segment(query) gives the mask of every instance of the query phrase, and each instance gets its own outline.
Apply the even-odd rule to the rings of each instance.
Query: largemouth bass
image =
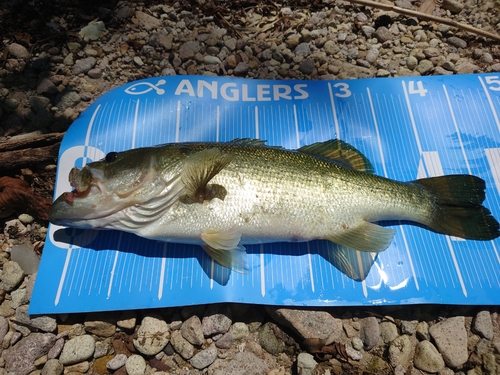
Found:
[[[500,236],[499,223],[482,204],[485,198],[485,182],[473,175],[453,175],[400,182],[374,175],[372,165],[357,149],[339,140],[332,140],[306,146],[293,151],[267,145],[261,140],[239,139],[228,143],[177,143],[110,153],[102,160],[71,170],[69,178],[73,191],[62,194],[52,205],[49,216],[52,223],[76,228],[115,229],[133,233],[149,239],[201,245],[215,261],[238,272],[246,272],[248,268],[243,245],[284,241],[329,240],[345,248],[371,253],[384,251],[391,243],[395,230],[378,225],[378,221],[401,220],[414,222],[437,232],[466,239],[491,240]]]

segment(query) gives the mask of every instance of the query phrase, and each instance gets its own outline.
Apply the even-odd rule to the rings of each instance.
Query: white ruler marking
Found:
[[[331,109],[332,111],[334,120],[336,135],[337,138],[340,139],[340,129],[338,120],[337,113],[335,105],[334,96],[331,83],[328,83],[328,88],[329,92]]]
[[[179,142],[180,132],[181,112],[181,103],[180,99],[177,103],[176,115],[175,132],[175,141],[176,143]]]
[[[453,108],[451,102],[446,86],[443,84],[442,86],[446,99],[451,117],[458,139],[462,154],[463,157],[469,174],[471,174],[471,170],[467,157],[462,139],[460,131],[458,127],[458,126]]]
[[[166,261],[167,251],[167,243],[166,243],[164,244],[163,245],[163,250],[161,262],[161,266],[160,273],[158,289],[158,299],[161,300],[163,295],[164,284],[165,274]]]
[[[487,99],[489,105],[496,124],[500,132],[500,121],[497,113],[487,87],[486,86],[481,76],[477,76],[480,82]],[[497,79],[498,81],[498,76]]]
[[[114,279],[116,267],[118,261],[119,251],[117,250],[115,253],[115,255],[113,264],[110,276],[110,279],[108,287],[107,298],[109,299],[112,289]],[[123,232],[119,232],[119,236],[117,245],[117,249],[120,249],[120,248],[122,237]]]
[[[410,119],[410,120],[414,134],[415,139],[420,156],[421,155],[423,151],[420,140],[413,112],[409,98],[408,92],[406,86],[405,82],[403,79],[402,84],[403,90],[405,97],[406,104]]]
[[[437,152],[424,152],[424,161],[426,169],[428,173],[428,177],[444,176],[444,172]],[[467,292],[463,278],[462,273],[458,264],[456,256],[450,236],[446,236],[447,240],[448,248],[450,252],[455,270],[461,286],[462,291],[465,297],[467,297]]]

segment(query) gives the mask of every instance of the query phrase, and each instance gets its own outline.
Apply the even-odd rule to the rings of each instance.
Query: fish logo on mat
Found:
[[[166,91],[158,87],[166,84],[166,80],[165,79],[161,79],[155,84],[153,84],[149,82],[139,82],[134,84],[130,86],[126,89],[124,90],[127,94],[134,95],[139,95],[146,94],[153,90],[156,91],[157,95],[164,95]]]

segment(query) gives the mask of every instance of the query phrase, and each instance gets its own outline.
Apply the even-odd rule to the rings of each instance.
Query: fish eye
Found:
[[[108,162],[112,162],[116,160],[118,156],[118,153],[116,152],[109,152],[105,157],[105,161]]]

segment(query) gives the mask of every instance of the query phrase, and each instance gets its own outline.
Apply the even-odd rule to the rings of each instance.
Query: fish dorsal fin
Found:
[[[253,146],[257,146],[261,147],[266,146],[266,140],[255,139],[251,138],[238,138],[231,140],[230,143],[235,143],[245,145]]]
[[[210,180],[220,172],[234,159],[234,155],[223,153],[219,148],[212,148],[197,152],[186,157],[181,174],[181,179],[186,190],[186,194],[180,197],[181,202],[189,204],[192,203],[202,203],[206,200],[210,200],[214,198],[224,199],[228,191],[223,186],[215,184],[209,184]]]
[[[374,173],[374,169],[370,161],[358,150],[349,144],[337,139],[316,143],[299,148],[297,151],[312,155],[325,157],[333,160],[345,167],[369,173]]]
[[[283,147],[281,146],[272,146],[266,145],[266,140],[255,139],[249,138],[238,138],[228,142],[230,143],[244,145],[246,146],[263,147],[275,149],[283,149]]]

